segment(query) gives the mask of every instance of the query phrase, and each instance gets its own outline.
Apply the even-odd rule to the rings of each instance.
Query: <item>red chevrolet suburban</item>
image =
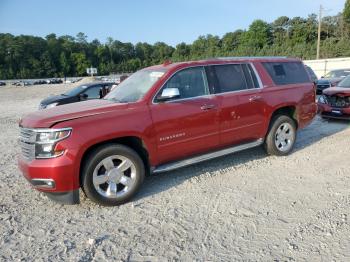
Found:
[[[315,88],[308,75],[302,62],[298,59],[275,57],[263,57],[259,58],[220,58],[198,61],[175,63],[167,62],[162,65],[148,67],[133,74],[102,100],[92,100],[38,111],[25,116],[20,122],[20,143],[22,152],[19,158],[19,166],[25,177],[36,189],[44,192],[51,198],[62,203],[70,204],[79,203],[79,189],[81,188],[88,198],[102,205],[118,205],[130,200],[140,188],[146,174],[164,172],[257,146],[264,145],[268,154],[285,155],[292,151],[296,138],[296,131],[310,123],[317,112],[315,100]]]

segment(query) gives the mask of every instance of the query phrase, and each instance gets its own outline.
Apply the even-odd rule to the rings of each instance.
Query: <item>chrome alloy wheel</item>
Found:
[[[134,163],[128,158],[124,156],[118,155],[112,155],[102,160],[95,168],[93,174],[93,183],[94,187],[98,193],[104,197],[109,198],[116,199],[124,196],[128,192],[135,186],[136,174],[136,167]]]
[[[290,149],[293,145],[295,137],[294,130],[291,124],[287,123],[282,123],[278,128],[276,131],[275,136],[275,144],[278,150],[282,151],[283,152],[290,150]]]

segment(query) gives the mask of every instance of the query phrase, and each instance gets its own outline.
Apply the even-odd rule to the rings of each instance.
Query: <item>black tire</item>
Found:
[[[266,137],[264,146],[266,151],[269,155],[284,156],[289,154],[293,149],[296,139],[296,124],[294,120],[290,117],[286,115],[277,115],[272,119],[268,133]],[[283,125],[287,126],[290,130],[290,139],[286,139],[286,144],[289,146],[286,146],[285,150],[282,150],[282,144],[280,148],[275,144],[278,143],[277,138],[278,137],[277,133],[279,129],[283,127]]]
[[[145,174],[145,169],[143,161],[137,153],[132,149],[126,146],[118,144],[111,144],[102,146],[91,152],[84,162],[82,169],[81,183],[83,191],[88,198],[98,204],[105,206],[113,206],[120,205],[127,202],[136,194],[144,180]],[[114,198],[104,196],[98,192],[94,184],[94,172],[101,164],[103,160],[112,159],[112,163],[116,163],[112,156],[121,156],[131,161],[134,170],[133,174],[132,185],[125,194],[119,197],[115,194]],[[109,187],[110,180],[97,187],[103,192],[100,186]],[[114,187],[118,190],[118,186],[123,186],[121,183],[111,182],[118,185]],[[119,172],[126,176],[124,173],[129,170]],[[111,170],[118,168],[115,165]],[[103,164],[100,168],[105,168]],[[105,169],[105,174],[107,174],[107,169]],[[125,186],[123,187],[127,188],[129,187]]]

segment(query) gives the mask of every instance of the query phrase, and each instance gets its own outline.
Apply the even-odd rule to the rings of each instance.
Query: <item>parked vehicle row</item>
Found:
[[[63,80],[61,79],[47,79],[45,80],[37,80],[33,82],[33,85],[50,84],[59,84],[63,83]]]
[[[124,74],[117,77],[118,76],[104,76],[96,77],[95,79],[99,80],[103,82],[113,82],[117,84],[119,84],[125,80],[125,79],[129,77],[128,76],[127,74]]]
[[[25,86],[34,85],[51,84],[59,84],[63,83],[63,80],[61,79],[42,79],[40,80],[34,80],[30,81],[28,80],[24,80],[16,81],[11,84],[14,86]]]
[[[210,159],[258,146],[263,145],[268,154],[283,156],[290,153],[295,143],[297,130],[303,128],[311,122],[317,111],[315,88],[302,62],[298,59],[272,58],[224,58],[178,63],[166,63],[141,70],[133,74],[102,99],[91,100],[49,108],[29,114],[20,121],[20,143],[22,152],[19,161],[20,168],[27,179],[36,189],[44,192],[51,198],[62,203],[78,203],[80,187],[91,200],[103,205],[118,205],[130,200],[140,188],[146,174],[165,172]],[[80,93],[72,91],[71,97]]]
[[[28,81],[16,81],[11,84],[14,86],[27,86],[32,85],[32,83]]]

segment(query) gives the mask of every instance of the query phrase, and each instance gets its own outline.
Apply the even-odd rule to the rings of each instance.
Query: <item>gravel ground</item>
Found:
[[[103,260],[128,261],[158,261],[175,260],[188,261],[199,260],[232,261],[237,260],[254,261],[258,260],[295,261],[350,261],[350,170],[349,166],[350,152],[350,124],[345,122],[327,122],[317,118],[310,126],[299,132],[296,147],[289,157],[268,157],[260,147],[175,171],[147,178],[141,191],[133,202],[117,207],[99,207],[83,197],[81,205],[65,206],[54,203],[30,187],[18,170],[16,160],[19,150],[17,143],[17,119],[24,114],[36,109],[41,99],[52,93],[60,93],[72,86],[66,85],[48,85],[50,86],[12,87],[0,88],[0,245],[0,260],[56,261],[61,260],[78,261]]]

